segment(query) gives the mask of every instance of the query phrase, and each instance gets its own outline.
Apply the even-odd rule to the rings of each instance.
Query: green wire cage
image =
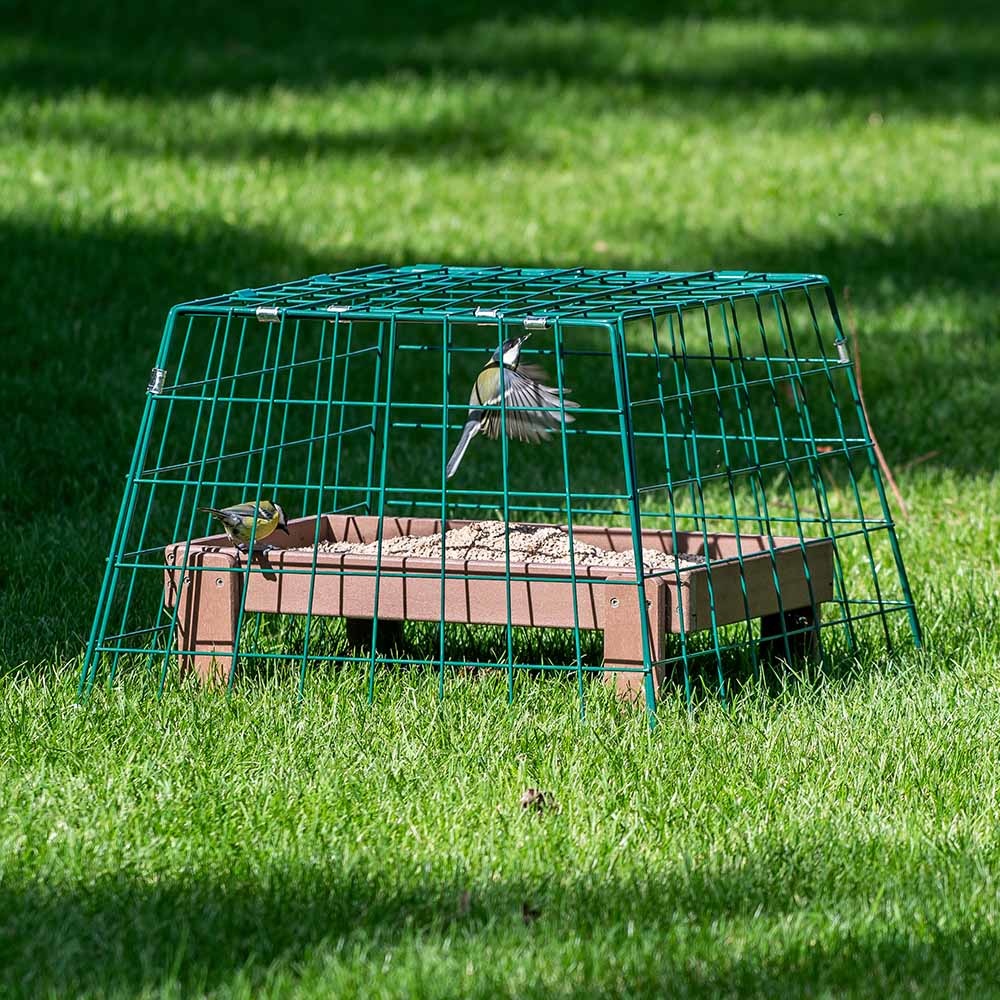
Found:
[[[712,271],[691,273],[418,265],[375,266],[185,303],[170,311],[152,374],[81,674],[81,691],[139,668],[157,673],[160,687],[188,672],[231,687],[242,672],[263,667],[286,671],[304,691],[310,670],[360,669],[370,699],[379,683],[399,683],[402,662],[435,672],[442,696],[452,676],[469,668],[503,670],[511,699],[520,680],[551,670],[576,685],[583,712],[590,682],[602,677],[653,711],[663,683],[682,687],[688,702],[705,686],[725,697],[727,684],[784,660],[850,658],[869,643],[920,642],[919,624],[834,299],[823,276]],[[552,431],[529,443],[509,436],[522,408],[504,395],[489,410],[501,433],[475,438],[451,479],[445,467],[468,415],[470,388],[491,352],[520,335],[524,360],[547,371]],[[289,524],[279,546],[240,551],[199,508],[265,499],[281,503]]]

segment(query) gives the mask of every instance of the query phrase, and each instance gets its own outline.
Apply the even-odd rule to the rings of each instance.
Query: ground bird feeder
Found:
[[[467,666],[504,670],[511,698],[521,672],[553,671],[575,678],[583,711],[590,677],[600,674],[653,711],[662,682],[718,687],[767,663],[854,655],[862,644],[919,636],[918,621],[833,296],[822,276],[713,271],[685,273],[421,265],[398,268],[375,266],[197,301],[171,309],[152,375],[81,677],[81,689],[140,664],[159,673],[161,689],[173,672],[229,684],[254,662],[289,670],[303,687],[309,671],[354,663],[366,673],[369,698],[405,661],[437,672],[442,695],[451,676]],[[541,443],[477,437],[453,479],[444,470],[468,412],[469,387],[492,350],[527,331],[523,358],[546,371],[556,399],[556,427]],[[197,509],[259,498],[281,502],[291,529],[276,547],[240,552]],[[518,408],[500,399],[500,427],[506,427]]]

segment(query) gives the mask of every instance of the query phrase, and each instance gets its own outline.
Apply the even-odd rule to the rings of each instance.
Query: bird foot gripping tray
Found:
[[[812,275],[378,266],[188,303],[171,310],[150,384],[81,677],[81,690],[136,663],[159,672],[161,690],[172,671],[230,683],[252,661],[292,664],[301,688],[310,669],[360,663],[372,697],[379,661],[405,660],[437,668],[443,692],[448,674],[469,665],[506,670],[511,697],[520,671],[574,671],[583,710],[587,677],[602,674],[653,710],[664,677],[678,678],[690,701],[694,682],[707,678],[724,696],[727,678],[779,658],[853,656],[860,644],[920,632],[833,297],[825,278]],[[564,630],[544,649],[530,629]],[[430,640],[426,624],[404,638],[402,622],[435,623]]]

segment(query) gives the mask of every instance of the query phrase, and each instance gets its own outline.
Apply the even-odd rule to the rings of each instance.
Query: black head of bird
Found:
[[[524,335],[514,338],[508,339],[492,353],[491,360],[484,368],[488,368],[493,365],[514,368],[518,367],[520,361],[521,345],[527,340],[529,335]]]
[[[535,442],[540,441],[567,422],[572,422],[573,417],[564,411],[579,405],[564,398],[557,390],[546,385],[547,374],[541,368],[521,362],[521,347],[530,334],[506,340],[493,354],[476,378],[470,395],[469,414],[460,439],[448,462],[446,470],[448,478],[455,474],[472,439],[481,432],[491,439],[498,438],[505,424],[507,437],[517,440]]]

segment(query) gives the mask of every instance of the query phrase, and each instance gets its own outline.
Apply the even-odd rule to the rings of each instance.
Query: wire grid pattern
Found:
[[[179,658],[211,655],[178,647],[180,601],[163,601],[164,548],[182,541],[181,586],[202,568],[191,557],[193,540],[212,532],[197,508],[272,496],[314,522],[312,564],[271,570],[309,578],[306,611],[293,635],[245,608],[251,576],[264,570],[248,558],[231,568],[244,584],[226,676],[231,688],[240,662],[294,661],[302,692],[310,665],[351,663],[365,666],[369,699],[376,683],[379,592],[385,579],[432,577],[441,583],[435,652],[410,650],[406,661],[438,671],[440,693],[450,672],[468,666],[505,669],[511,699],[519,670],[574,671],[584,712],[588,677],[604,669],[581,625],[575,533],[592,523],[627,526],[635,565],[642,565],[643,531],[661,530],[675,553],[698,547],[704,556],[709,620],[690,632],[682,613],[671,646],[656,657],[657,637],[642,629],[642,661],[633,667],[652,712],[663,673],[679,666],[689,704],[695,664],[711,662],[721,697],[734,662],[757,672],[764,635],[748,589],[749,540],[762,540],[778,604],[778,640],[791,661],[798,637],[815,635],[820,656],[855,651],[873,623],[891,645],[890,612],[904,611],[913,641],[920,642],[919,624],[830,286],[822,276],[733,272],[654,272],[418,265],[400,268],[375,266],[185,303],[170,311],[146,402],[81,675],[81,692],[135,659],[160,672],[161,691]],[[499,570],[458,576],[505,585],[507,615],[500,636],[465,648],[446,621],[446,552],[435,570],[385,567],[382,552],[385,519],[403,515],[434,518],[439,526],[461,516],[562,524],[570,546],[569,573],[550,577],[566,583],[572,600],[572,630],[560,664],[513,623],[511,586],[547,577],[518,571],[507,540]],[[531,445],[482,441],[468,474],[449,482],[443,469],[467,411],[469,386],[487,351],[524,329],[532,332],[527,358],[553,367],[560,398],[576,387],[579,406],[537,462]],[[371,639],[367,652],[337,647],[313,610],[315,595],[333,575],[373,579]],[[818,608],[809,556],[818,539],[832,552],[832,593],[820,625],[791,618],[782,600],[781,545],[798,550],[810,606]],[[377,556],[370,568],[330,568],[317,557],[325,516],[339,514],[377,517]],[[633,590],[643,608],[651,581],[669,577],[676,603],[684,601],[681,564],[606,582]],[[723,584],[744,603],[743,622],[719,619],[725,566],[735,567]],[[504,430],[512,405],[498,405]],[[736,541],[722,552],[721,534]]]
[[[179,307],[182,311],[234,310],[238,315],[247,310],[278,309],[304,313],[335,311],[354,316],[408,320],[448,319],[459,322],[497,314],[514,321],[533,316],[569,320],[623,321],[695,304],[718,302],[728,298],[788,290],[821,281],[818,276],[727,271],[675,272],[612,271],[580,268],[551,269],[498,267],[461,267],[427,264],[396,268],[378,265],[335,274],[323,274],[297,281],[187,303]]]

